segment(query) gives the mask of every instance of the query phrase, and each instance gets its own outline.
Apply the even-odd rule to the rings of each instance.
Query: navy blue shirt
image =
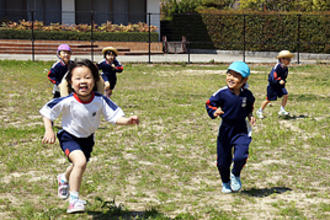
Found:
[[[217,110],[219,106],[225,114],[220,115],[223,121],[229,124],[238,125],[245,124],[245,120],[248,115],[252,113],[255,99],[251,91],[242,87],[239,95],[235,95],[232,90],[225,86],[214,93],[206,103],[206,109],[209,116],[213,119],[215,118],[213,114]]]
[[[277,63],[272,69],[270,73],[269,72],[268,80],[270,85],[272,86],[281,87],[285,87],[285,83],[284,85],[281,85],[279,84],[280,80],[284,80],[286,83],[286,79],[288,75],[288,68],[282,64],[281,63]]]
[[[54,84],[59,85],[62,79],[68,70],[68,65],[63,62],[63,60],[60,60],[53,64],[53,65],[49,71],[48,76],[49,80]],[[73,61],[69,61],[69,64],[73,63],[71,62]]]
[[[106,76],[111,77],[111,75],[115,75],[117,72],[121,72],[123,71],[123,67],[119,62],[117,59],[114,59],[112,63],[110,63],[104,59],[98,63],[98,67],[101,71],[102,69],[103,74],[108,75]],[[116,67],[112,67],[112,64],[116,65],[114,66]]]

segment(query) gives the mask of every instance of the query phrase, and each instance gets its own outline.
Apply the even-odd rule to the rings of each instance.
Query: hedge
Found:
[[[246,14],[240,13],[219,12],[215,13],[200,13],[175,15],[171,21],[164,21],[161,28],[162,34],[167,36],[168,41],[180,41],[182,36],[186,36],[187,40],[191,43],[190,48],[209,49],[234,50],[243,50],[244,46],[244,18],[245,20],[245,49],[252,51],[278,51],[284,49],[295,51],[317,53],[330,53],[329,30],[330,14],[321,14],[273,13],[250,13]],[[298,16],[300,20],[299,43],[298,45]]]
[[[149,42],[149,32],[94,32],[93,35],[94,40],[101,41],[110,41],[131,42]],[[34,39],[39,40],[77,40],[90,41],[91,37],[91,32],[82,32],[60,31],[52,31],[54,32],[46,31],[42,31],[34,30]],[[32,37],[31,31],[23,30],[16,30],[1,28],[0,31],[0,39],[31,39]],[[151,32],[151,42],[158,42],[158,33],[154,32]]]

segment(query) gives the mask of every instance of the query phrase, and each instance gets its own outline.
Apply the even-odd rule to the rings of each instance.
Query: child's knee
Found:
[[[237,156],[236,154],[233,160],[235,162],[233,163],[238,162],[246,162],[248,158],[248,154],[237,154]]]
[[[74,163],[74,167],[78,168],[79,169],[84,170],[86,168],[87,164],[87,162],[85,158],[80,160],[79,160]]]
[[[247,160],[248,156],[248,146],[244,145],[241,145],[241,149],[240,150],[236,150],[236,153],[235,151],[233,161],[236,162],[245,162]]]

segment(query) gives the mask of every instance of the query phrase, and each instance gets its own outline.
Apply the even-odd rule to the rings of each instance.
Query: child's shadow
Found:
[[[288,191],[292,191],[292,189],[287,187],[272,187],[270,188],[265,188],[259,189],[253,188],[246,190],[241,191],[242,194],[247,194],[249,196],[258,197],[260,198],[269,196],[273,194],[280,194],[284,193]]]
[[[278,116],[281,118],[287,120],[293,120],[303,118],[308,118],[308,116],[303,114],[297,115],[290,115],[292,114],[284,116]]]
[[[95,203],[96,206],[101,206],[97,209],[101,208],[103,210],[97,211],[87,211],[88,215],[92,216],[92,219],[102,220],[113,219],[144,219],[155,218],[159,218],[163,219],[165,216],[164,214],[160,213],[154,208],[144,211],[138,211],[128,210],[121,204],[117,204],[116,205],[115,200],[109,201],[105,201],[99,197],[97,197]]]

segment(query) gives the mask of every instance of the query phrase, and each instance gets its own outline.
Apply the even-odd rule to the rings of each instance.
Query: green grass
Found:
[[[41,117],[37,111],[51,98],[52,87],[46,76],[52,62],[0,61],[0,90],[3,96],[0,101],[0,219],[121,219],[226,219],[330,219],[329,176],[330,140],[329,136],[330,108],[330,67],[326,65],[297,65],[290,67],[287,88],[289,92],[289,99],[287,109],[294,117],[285,119],[277,117],[280,101],[274,102],[272,107],[266,107],[265,120],[258,120],[253,135],[248,162],[242,173],[243,190],[239,193],[224,196],[221,192],[221,183],[216,166],[216,139],[220,120],[210,120],[205,110],[205,102],[215,91],[224,86],[226,65],[126,65],[123,73],[118,76],[118,82],[112,98],[124,111],[126,115],[137,114],[142,122],[139,126],[113,126],[103,121],[95,136],[96,144],[81,187],[81,196],[88,201],[86,213],[75,215],[65,215],[67,203],[56,198],[57,189],[56,176],[65,169],[68,164],[58,144],[42,146],[41,141],[44,131]],[[266,94],[267,77],[272,65],[251,65],[252,73],[249,79],[250,88],[256,98],[255,108],[259,107]],[[61,123],[59,119],[55,123],[56,130],[60,129]]]

